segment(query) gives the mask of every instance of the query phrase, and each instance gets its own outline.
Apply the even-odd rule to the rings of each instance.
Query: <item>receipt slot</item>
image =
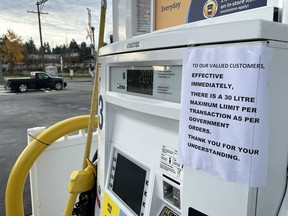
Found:
[[[253,216],[276,215],[279,210],[285,193],[287,162],[287,114],[288,98],[286,86],[288,75],[286,71],[288,52],[288,29],[286,25],[266,21],[254,20],[222,24],[205,27],[180,28],[176,31],[153,33],[112,44],[102,49],[100,53],[99,96],[99,157],[97,190],[101,205],[96,210],[97,214],[106,215],[148,216],[155,215],[178,215],[193,216],[197,215],[222,216]],[[184,165],[178,162],[179,135],[181,106],[181,85],[186,82],[182,78],[185,71],[183,65],[185,52],[190,49],[234,47],[265,46],[272,54],[269,63],[265,64],[269,68],[267,82],[268,114],[260,119],[269,122],[268,136],[267,161],[263,176],[266,180],[264,185],[260,187],[252,187],[247,184],[236,182],[240,179],[228,180],[211,173]],[[213,120],[201,119],[201,124],[191,123],[191,129],[202,134],[203,138],[210,136],[212,132],[212,127],[225,126],[221,120],[226,118],[213,115]],[[229,163],[238,160],[240,156],[232,153],[238,149],[230,143],[226,143],[225,148],[229,148],[230,153],[219,153],[217,157]],[[238,102],[232,98],[234,102],[221,109],[229,113],[231,111],[240,112],[244,106],[237,108]],[[196,151],[206,152],[208,150],[192,142]],[[236,81],[227,82],[227,88],[237,88]],[[247,115],[249,124],[257,124],[257,116],[253,119]],[[253,106],[246,106],[245,113],[253,113]],[[217,149],[218,143],[211,141],[211,149]],[[196,93],[193,97],[199,98],[207,96]],[[131,48],[127,45],[134,43],[140,46]],[[213,106],[213,101],[211,101],[202,106]],[[248,98],[245,103],[252,103],[253,98]],[[256,83],[247,80],[247,85],[253,85]],[[244,153],[249,154],[249,149],[242,149]],[[219,102],[215,108],[219,113]],[[240,33],[239,28],[245,30]],[[209,128],[207,124],[214,124]]]

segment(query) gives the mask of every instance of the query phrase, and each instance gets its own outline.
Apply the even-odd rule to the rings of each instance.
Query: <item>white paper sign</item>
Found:
[[[269,128],[268,96],[269,81],[268,74],[272,56],[271,49],[261,43],[247,43],[247,45],[230,45],[201,48],[192,48],[186,51],[183,62],[183,69],[179,137],[179,142],[177,161],[182,164],[207,172],[233,182],[245,184],[251,187],[258,187],[265,186],[267,175]]]

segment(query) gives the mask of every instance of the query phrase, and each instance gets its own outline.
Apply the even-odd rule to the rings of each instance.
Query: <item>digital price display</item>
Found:
[[[140,93],[140,94],[153,95],[153,70],[127,70],[127,92]]]

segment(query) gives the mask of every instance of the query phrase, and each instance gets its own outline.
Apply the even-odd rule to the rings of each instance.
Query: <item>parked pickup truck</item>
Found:
[[[31,72],[31,76],[26,78],[15,78],[7,79],[5,83],[4,88],[7,90],[15,91],[24,92],[28,91],[28,89],[44,89],[48,88],[50,89],[61,90],[67,86],[67,84],[64,80],[63,78],[57,77],[52,77],[43,72],[37,72],[39,71],[35,72]]]

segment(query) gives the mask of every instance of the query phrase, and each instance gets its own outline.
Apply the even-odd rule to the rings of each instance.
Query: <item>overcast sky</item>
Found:
[[[49,14],[45,14],[41,15],[42,33],[43,42],[49,42],[50,46],[62,45],[68,43],[68,45],[73,38],[78,44],[85,41],[90,46],[90,38],[86,39],[87,35],[88,21],[88,13],[87,8],[91,9],[92,19],[92,24],[95,28],[95,40],[97,46],[100,15],[100,6],[101,0],[48,0],[43,5],[41,12]],[[29,13],[26,11],[33,11],[37,12],[36,0],[1,0],[0,9],[0,36],[7,33],[7,29],[11,29],[15,33],[22,38],[23,43],[27,42],[31,37],[34,41],[36,46],[40,48],[40,39],[37,13]],[[106,28],[104,37],[107,42],[110,33],[112,35],[112,8],[111,4],[112,0],[107,0],[108,4],[108,8],[106,14]]]

